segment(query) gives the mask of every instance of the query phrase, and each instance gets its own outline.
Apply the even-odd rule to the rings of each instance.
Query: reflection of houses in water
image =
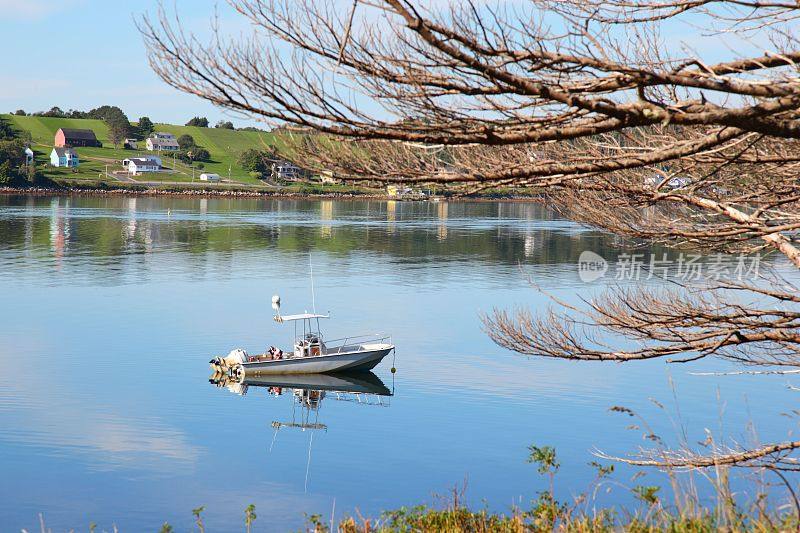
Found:
[[[66,251],[70,233],[69,205],[70,201],[69,197],[64,199],[64,208],[61,207],[61,199],[56,198],[51,201],[50,232],[50,244],[52,253],[57,260],[57,267],[61,267],[61,261]]]
[[[137,198],[126,198],[127,214],[127,218],[122,230],[122,234],[124,246],[129,253],[143,252],[147,254],[154,252],[154,244],[158,242],[160,237],[159,222],[158,222],[139,217],[140,211]],[[172,236],[167,237],[170,241]]]
[[[396,213],[397,205],[397,201],[393,200],[386,201],[386,219],[388,223],[387,228],[387,234],[394,234],[395,232]]]
[[[149,254],[154,251],[154,245],[156,241],[158,234],[158,225],[154,224],[154,223],[150,221],[145,225],[145,229],[143,233],[143,237],[144,253]]]
[[[436,204],[437,206],[437,217],[440,222],[438,226],[437,237],[440,240],[445,240],[448,235],[447,221],[448,217],[449,204],[446,202],[440,202]]]
[[[136,234],[137,225],[136,206],[137,199],[135,197],[127,199],[127,203],[128,219],[124,229],[124,239],[127,246],[130,247]]]
[[[31,250],[34,238],[34,217],[30,214],[36,207],[34,196],[28,196],[26,200],[26,208],[29,214],[24,220],[24,250]]]
[[[555,212],[545,207],[542,203],[534,202],[497,202],[497,218],[510,219],[537,220],[549,220],[558,217]]]
[[[526,233],[524,237],[523,244],[523,253],[526,258],[532,256],[535,250],[535,236],[530,233]]]
[[[329,200],[322,200],[320,203],[320,212],[321,228],[320,226],[321,237],[326,238],[332,238],[332,226],[331,222],[333,219],[333,201]]]

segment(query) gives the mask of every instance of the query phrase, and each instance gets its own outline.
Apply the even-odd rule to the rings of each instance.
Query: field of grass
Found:
[[[138,150],[115,149],[108,139],[108,130],[103,121],[90,119],[71,119],[47,117],[0,115],[11,123],[17,130],[30,132],[37,155],[37,160],[48,177],[70,177],[96,179],[99,172],[109,163],[109,170],[121,169],[120,161],[126,157],[149,154],[144,149]],[[203,171],[196,171],[197,176],[201,172],[213,172],[241,183],[256,185],[262,182],[237,165],[236,161],[240,153],[250,148],[263,148],[277,142],[273,134],[262,132],[242,131],[161,124],[155,124],[156,130],[175,134],[177,137],[187,133],[194,138],[196,144],[208,149],[212,160],[204,163]],[[102,148],[79,147],[76,150],[81,160],[78,173],[74,174],[70,171],[63,172],[44,165],[49,159],[50,149],[53,145],[55,132],[62,127],[91,129],[103,144]],[[158,181],[191,181],[191,169],[185,165],[175,165],[181,173],[158,175]],[[165,155],[161,157],[165,166],[172,167],[172,158]],[[140,147],[144,148],[144,142],[140,142]]]

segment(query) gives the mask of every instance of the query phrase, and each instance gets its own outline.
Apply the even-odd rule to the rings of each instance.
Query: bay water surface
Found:
[[[723,361],[704,360],[688,365],[671,365],[662,360],[623,364],[573,362],[526,357],[501,350],[482,331],[481,315],[495,308],[546,310],[551,295],[576,304],[615,283],[613,265],[633,249],[623,240],[564,220],[535,202],[400,202],[315,200],[4,196],[0,204],[0,531],[37,530],[39,512],[54,531],[86,529],[91,521],[108,531],[155,531],[167,520],[180,532],[192,529],[191,510],[203,504],[210,531],[243,530],[243,509],[252,502],[256,507],[255,531],[298,530],[309,513],[375,516],[382,510],[420,503],[435,504],[456,485],[463,486],[469,503],[499,511],[526,505],[550,484],[527,461],[529,445],[555,446],[561,465],[555,484],[558,496],[567,500],[592,487],[594,451],[625,455],[654,444],[641,436],[651,430],[673,444],[685,433],[690,444],[706,439],[706,428],[735,442],[752,442],[751,422],[762,442],[785,438],[797,424],[791,412],[798,396],[781,376],[698,376],[688,373],[730,369]],[[311,311],[310,264],[314,273],[316,309],[333,317],[321,324],[328,338],[379,331],[391,334],[398,350],[376,368],[368,386],[382,394],[313,394],[251,386],[245,390],[209,384],[209,359],[240,347],[252,352],[291,344],[292,327],[272,321],[271,296],[279,293],[284,313]],[[614,481],[598,493],[602,503],[631,505],[630,486],[665,482],[657,471],[633,480],[631,469],[618,468]],[[603,278],[588,284],[578,276],[578,257],[589,249],[612,264]],[[646,431],[640,420],[608,411],[613,405],[634,409],[652,426]]]

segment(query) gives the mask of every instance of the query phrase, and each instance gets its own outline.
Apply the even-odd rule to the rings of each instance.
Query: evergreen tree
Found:
[[[139,136],[143,139],[149,136],[154,130],[154,125],[147,115],[139,118],[137,125]]]
[[[209,126],[209,120],[205,117],[194,117],[186,123],[186,126],[207,127]]]
[[[108,128],[108,138],[116,148],[120,145],[129,134],[131,126],[126,116],[120,112],[121,113],[110,113],[104,120]]]
[[[1,117],[0,118],[0,139],[10,139],[16,137],[16,133],[9,122]]]

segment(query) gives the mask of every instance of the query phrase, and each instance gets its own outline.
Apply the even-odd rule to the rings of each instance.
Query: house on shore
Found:
[[[213,173],[203,173],[199,176],[200,181],[215,182],[220,182],[221,178],[219,174]]]
[[[176,151],[180,149],[176,138],[172,133],[156,132],[151,134],[146,141],[146,146],[148,151]]]
[[[289,161],[283,160],[277,160],[276,162],[272,163],[271,174],[272,179],[276,180],[296,182],[297,181],[302,181],[305,177],[305,173],[301,168]]]
[[[138,148],[138,143],[136,139],[130,138],[126,138],[123,144],[123,148],[126,149],[137,150]]]
[[[71,147],[54,147],[50,155],[50,162],[53,167],[67,167],[76,168],[79,164],[79,158],[76,152]]]
[[[387,195],[391,198],[397,198],[420,199],[428,197],[431,195],[431,191],[422,189],[414,188],[407,186],[395,184],[391,184],[386,186]]]
[[[101,147],[102,143],[97,139],[92,129],[87,129],[59,128],[55,134],[54,143],[55,147],[63,147],[67,146],[74,147]]]
[[[340,179],[336,178],[334,172],[329,170],[326,170],[319,173],[319,181],[323,184],[337,184],[342,183]]]
[[[662,188],[665,190],[674,190],[687,188],[691,185],[692,181],[690,177],[675,176],[674,177],[670,177]],[[644,177],[644,183],[645,187],[655,189],[665,178],[663,176],[654,174]]]
[[[161,167],[161,162],[160,158],[154,157],[137,157],[135,158],[130,158],[123,160],[123,166],[127,172],[133,175],[140,175],[146,172],[158,172]]]

